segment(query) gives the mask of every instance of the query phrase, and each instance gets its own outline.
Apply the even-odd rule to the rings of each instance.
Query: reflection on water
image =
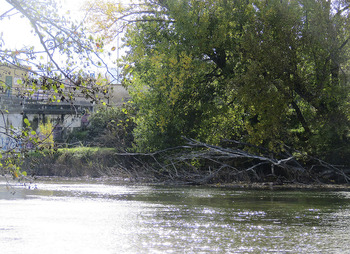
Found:
[[[16,194],[12,195],[6,188],[5,182],[0,182],[0,253],[182,253],[347,253],[350,236],[350,216],[349,210],[350,192],[285,191],[257,191],[251,190],[243,191],[214,188],[116,185],[104,183],[91,183],[64,181],[38,182],[36,188],[15,187]]]

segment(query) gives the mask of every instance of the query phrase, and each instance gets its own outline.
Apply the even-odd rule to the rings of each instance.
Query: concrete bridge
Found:
[[[31,124],[32,128],[37,131],[40,123],[45,123],[49,121],[57,128],[54,131],[55,139],[62,139],[75,128],[81,127],[83,123],[86,124],[87,114],[93,112],[93,107],[94,105],[86,101],[78,101],[73,104],[65,102],[55,103],[50,103],[46,100],[38,100],[22,98],[14,96],[9,96],[5,94],[0,94],[0,112],[3,114],[0,117],[0,149],[6,150],[16,145],[12,139],[4,133],[7,127],[12,125],[16,130],[20,130],[25,126],[24,119],[27,118]]]
[[[94,111],[94,105],[78,94],[74,104],[65,102],[55,103],[49,103],[47,94],[39,90],[25,98],[17,96],[23,94],[23,88],[20,81],[29,77],[28,67],[22,66],[11,66],[0,63],[0,149],[4,149],[4,147],[8,147],[11,142],[11,138],[5,133],[8,126],[12,125],[15,129],[20,130],[25,127],[24,120],[26,117],[31,124],[32,128],[37,131],[40,123],[45,123],[49,121],[55,126],[59,127],[59,131],[54,131],[55,136],[61,135],[61,138],[74,129],[87,124],[88,114]],[[129,99],[129,94],[121,84],[112,84],[110,87],[108,104],[116,106],[121,105]],[[71,87],[69,81],[64,81],[68,90]]]
[[[58,115],[70,115],[81,114],[84,112],[93,112],[93,106],[90,102],[84,101],[78,101],[73,104],[65,102],[53,103],[49,103],[48,101],[22,98],[12,96],[0,95],[0,110],[4,111],[4,110],[8,111],[8,114],[14,114],[19,113],[23,115],[31,114]]]

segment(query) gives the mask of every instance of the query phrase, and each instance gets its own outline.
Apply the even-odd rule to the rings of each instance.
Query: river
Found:
[[[285,190],[242,190],[222,188],[119,184],[106,181],[69,180],[56,179],[37,182],[29,186],[13,185],[9,189],[5,181],[0,181],[0,253],[12,254],[71,253],[255,253],[350,253],[350,193],[345,191]]]

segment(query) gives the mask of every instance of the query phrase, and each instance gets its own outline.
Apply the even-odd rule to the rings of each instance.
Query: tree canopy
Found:
[[[349,2],[321,0],[306,1],[271,0],[267,1],[241,0],[146,0],[122,8],[110,3],[94,7],[109,21],[103,23],[96,21],[94,25],[104,31],[114,31],[123,28],[125,32],[124,44],[128,52],[125,58],[125,83],[138,111],[135,117],[136,127],[134,137],[140,151],[155,150],[181,144],[183,136],[218,145],[225,139],[234,139],[265,147],[273,151],[283,151],[286,145],[311,154],[325,155],[348,146],[349,116],[348,104],[349,96],[348,70],[349,62]]]

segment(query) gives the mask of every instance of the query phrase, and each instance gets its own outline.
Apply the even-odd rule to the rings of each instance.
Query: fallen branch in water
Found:
[[[276,155],[266,149],[237,141],[225,140],[231,144],[231,147],[226,147],[211,145],[192,139],[184,138],[187,142],[187,146],[180,146],[158,151],[151,153],[117,153],[116,156],[120,158],[127,158],[128,163],[133,167],[140,168],[160,179],[166,179],[196,184],[205,184],[218,181],[220,182],[237,181],[281,181],[287,182],[316,181],[320,182],[325,180],[325,172],[333,177],[338,176],[339,180],[349,183],[350,179],[349,175],[341,168],[311,156],[303,155],[299,151],[287,152]],[[262,151],[261,153],[253,153],[240,148],[240,147],[247,148],[247,147]]]

